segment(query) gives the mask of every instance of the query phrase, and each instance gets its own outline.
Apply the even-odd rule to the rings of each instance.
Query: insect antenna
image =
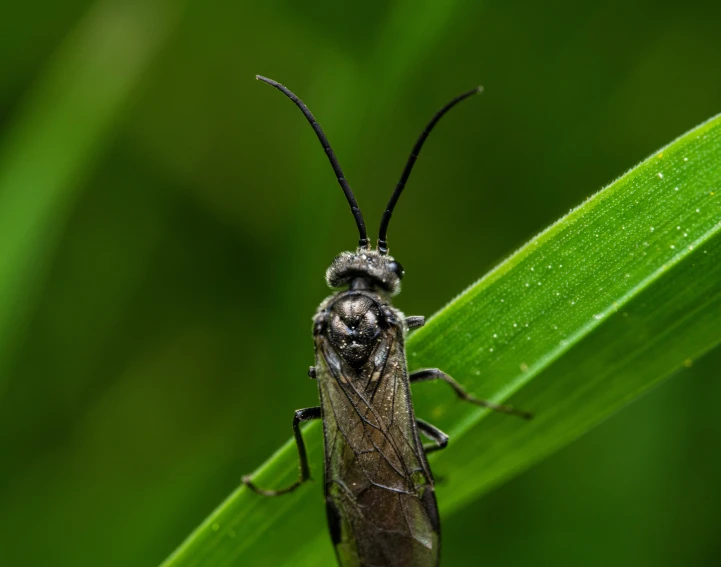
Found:
[[[408,159],[401,176],[387,205],[381,220],[378,243],[378,249],[381,254],[387,254],[388,250],[387,237],[387,230],[393,211],[404,188],[423,145],[432,130],[441,117],[453,107],[463,100],[473,95],[483,91],[483,87],[479,86],[456,97],[439,110],[427,125],[417,140]]]
[[[327,155],[336,176],[337,180],[345,195],[355,219],[359,233],[359,247],[364,248],[369,248],[370,244],[362,214],[351,188],[344,175],[338,160],[327,138],[319,124],[307,106],[296,95],[283,85],[271,79],[256,74],[256,79],[264,82],[276,88],[288,97],[302,112],[315,132]]]

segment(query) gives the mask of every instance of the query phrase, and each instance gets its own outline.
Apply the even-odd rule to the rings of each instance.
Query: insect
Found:
[[[387,231],[391,216],[427,136],[442,116],[458,103],[482,90],[480,86],[457,96],[436,113],[418,138],[382,217],[377,248],[372,250],[360,208],[325,135],[307,106],[285,86],[263,76],[255,77],[279,90],[294,102],[312,126],[327,155],[356,222],[360,237],[357,251],[338,254],[325,274],[328,286],[338,290],[320,304],[313,319],[315,362],[307,374],[318,381],[320,406],[296,410],[291,424],[299,456],[299,477],[291,486],[276,490],[261,490],[247,475],[242,481],[255,492],[270,497],[292,492],[311,477],[300,424],[320,418],[323,422],[325,456],[324,485],[329,532],[341,567],[433,567],[439,565],[440,525],[434,490],[434,480],[425,455],[447,446],[449,437],[438,428],[415,417],[409,384],[437,379],[446,382],[460,399],[498,411],[529,418],[531,414],[472,397],[447,373],[435,368],[418,370],[408,375],[404,341],[409,330],[424,326],[424,316],[406,317],[391,304],[391,297],[399,292],[404,271],[400,263],[388,254]],[[433,441],[422,446],[419,433]]]

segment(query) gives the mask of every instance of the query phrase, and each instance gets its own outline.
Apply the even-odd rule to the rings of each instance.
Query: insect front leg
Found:
[[[251,482],[250,475],[243,476],[242,482],[246,485],[253,491],[264,496],[276,496],[291,492],[297,488],[306,481],[310,479],[310,472],[305,445],[300,428],[300,423],[310,421],[321,418],[321,408],[318,406],[296,410],[294,416],[292,426],[298,452],[300,472],[298,480],[286,488],[277,490],[268,490],[260,489]]]
[[[510,406],[496,404],[488,401],[479,399],[466,392],[461,385],[457,382],[449,375],[439,369],[436,368],[432,369],[424,369],[413,372],[408,376],[411,383],[428,381],[440,379],[449,384],[459,398],[465,401],[496,411],[520,417],[528,420],[532,418],[531,413],[515,409]]]
[[[449,436],[435,426],[418,418],[416,420],[416,424],[418,428],[423,434],[434,442],[434,444],[428,445],[424,445],[423,448],[426,454],[443,449],[448,445]]]
[[[410,316],[405,319],[408,330],[419,328],[424,326],[425,322],[425,316]]]

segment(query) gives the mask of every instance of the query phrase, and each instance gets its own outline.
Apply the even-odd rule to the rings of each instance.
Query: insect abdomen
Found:
[[[329,524],[336,520],[338,538],[333,540],[341,567],[359,566],[364,567],[435,567],[438,563],[439,536],[437,526],[432,526],[431,517],[437,514],[432,486],[421,489],[420,495],[393,493],[379,487],[374,487],[365,492],[355,503],[345,502],[346,496],[342,494],[342,489],[329,488],[328,500]],[[331,535],[335,531],[331,525]]]
[[[326,306],[325,331],[316,336],[317,364],[321,402],[323,409],[326,459],[325,484],[329,526],[340,564],[344,567],[434,567],[438,564],[439,531],[437,511],[430,472],[416,431],[405,362],[403,329],[397,322],[402,317],[369,292],[351,292],[340,296]],[[360,347],[348,356],[349,337],[354,333]]]

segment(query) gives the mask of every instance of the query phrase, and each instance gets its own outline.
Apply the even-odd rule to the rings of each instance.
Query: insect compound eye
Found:
[[[388,266],[390,270],[394,272],[398,277],[400,279],[402,279],[404,275],[404,270],[402,266],[399,262],[395,261],[391,261]]]

